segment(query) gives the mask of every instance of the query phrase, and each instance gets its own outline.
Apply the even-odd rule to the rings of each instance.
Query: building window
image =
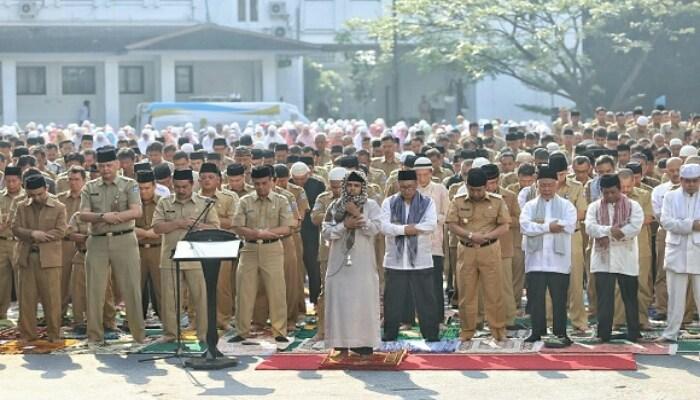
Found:
[[[247,0],[239,0],[237,1],[238,9],[238,22],[242,22],[246,21],[246,4]]]
[[[176,93],[181,94],[189,94],[193,93],[193,66],[175,66],[175,79]]]
[[[120,75],[119,79],[120,89],[120,94],[144,94],[144,68],[141,66],[123,66],[119,68]]]
[[[33,66],[31,67],[26,66],[22,67],[17,67],[16,74],[17,72],[17,85],[16,89],[17,95],[46,95],[46,68],[42,66]]]
[[[92,95],[96,94],[95,67],[89,66],[67,66],[62,68],[62,93],[65,95]]]
[[[255,22],[259,21],[258,20],[258,0],[250,0],[250,21]]]

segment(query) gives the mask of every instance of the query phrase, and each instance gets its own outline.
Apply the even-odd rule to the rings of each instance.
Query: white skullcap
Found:
[[[519,163],[530,163],[534,161],[534,157],[529,153],[525,152],[521,152],[517,154],[516,158],[516,162]]]
[[[551,142],[547,144],[546,148],[547,150],[550,154],[560,150],[559,146],[558,144],[554,142]]]
[[[428,169],[432,169],[432,165],[431,160],[425,157],[420,157],[415,160],[413,169],[416,170]]]
[[[347,171],[345,168],[341,167],[336,167],[332,169],[331,169],[328,175],[329,179],[329,181],[342,181],[346,175]]]
[[[192,144],[190,143],[185,143],[181,146],[181,150],[189,155],[190,153],[194,152],[194,148]]]
[[[645,116],[640,116],[639,118],[638,116],[636,123],[641,126],[645,126],[648,125],[649,121],[647,117]]]
[[[669,145],[672,146],[682,146],[683,144],[680,138],[674,138],[670,140]]]
[[[680,177],[686,179],[693,179],[700,178],[700,165],[698,164],[683,164],[685,165],[681,166],[680,173]]]
[[[484,165],[489,164],[490,164],[490,161],[486,158],[482,157],[478,157],[476,158],[475,158],[472,164],[472,168],[479,168]]]
[[[698,149],[695,147],[691,145],[684,145],[680,150],[679,156],[682,157],[686,157],[697,156],[698,154]]]
[[[298,176],[303,175],[311,171],[310,170],[309,168],[305,163],[301,162],[297,162],[292,165],[292,166],[290,170],[292,176]]]
[[[415,153],[411,151],[405,151],[400,155],[399,160],[401,164],[404,164],[406,157],[411,156],[415,156]]]

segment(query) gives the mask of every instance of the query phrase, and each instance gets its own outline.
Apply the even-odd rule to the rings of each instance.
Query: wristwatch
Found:
[[[99,220],[104,220],[104,217],[105,213],[101,213],[97,216],[101,219]]]
[[[473,234],[473,232],[469,232],[467,236],[468,241],[469,240],[472,240]]]

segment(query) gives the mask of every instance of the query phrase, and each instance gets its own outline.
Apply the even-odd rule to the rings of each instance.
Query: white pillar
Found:
[[[2,60],[1,64],[2,90],[2,109],[3,123],[8,125],[18,121],[17,110],[17,95],[16,91],[17,87],[16,64],[15,60]]]
[[[277,92],[277,62],[275,56],[266,56],[262,61],[262,101],[269,102],[274,102],[278,101]]]
[[[173,102],[176,100],[175,87],[175,63],[173,58],[166,56],[160,56],[160,101],[165,102]]]
[[[120,115],[119,70],[119,63],[115,60],[106,60],[104,63],[104,89],[105,122],[117,130],[120,125]]]

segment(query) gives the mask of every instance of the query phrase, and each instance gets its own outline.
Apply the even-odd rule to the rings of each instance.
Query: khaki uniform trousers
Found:
[[[72,263],[72,259],[76,249],[74,242],[67,240],[62,240],[62,258],[61,291],[62,306],[61,307],[61,315],[65,314],[68,306],[71,301],[71,293],[70,289],[71,283]]]
[[[513,258],[509,257],[501,258],[502,272],[502,297],[503,301],[505,322],[506,326],[514,325],[515,322],[516,310],[513,291],[513,274],[512,272]]]
[[[105,296],[110,274],[110,266],[116,284],[126,304],[129,329],[135,341],[141,343],[145,338],[144,323],[141,300],[140,265],[137,236],[133,233],[114,236],[90,236],[87,240],[86,268],[88,331],[88,342],[102,342],[104,338],[104,331],[102,325]]]
[[[299,298],[303,299],[304,295],[303,291],[299,291],[297,282],[299,281],[298,273],[295,241],[289,236],[282,240],[284,255],[284,278],[286,294],[287,320],[288,325],[295,326],[298,313],[298,306]],[[256,325],[263,326],[266,324],[269,314],[269,301],[264,287],[259,284],[255,305],[253,317],[253,321]],[[321,278],[322,284],[325,278],[322,274]]]
[[[141,287],[142,297],[149,275],[151,279],[152,288],[155,293],[159,314],[161,308],[162,300],[160,264],[161,250],[160,246],[146,248],[144,247],[139,247],[140,257]]]
[[[203,272],[201,268],[194,268],[180,270],[181,289],[186,286],[189,294],[189,307],[195,309],[195,321],[198,340],[202,341],[206,341],[207,325],[207,314],[206,287]],[[161,319],[163,323],[163,337],[174,341],[177,337],[177,325],[179,322],[179,316],[182,309],[182,301],[181,304],[181,310],[176,310],[176,289],[177,285],[175,268],[161,268],[160,270],[162,291],[161,296],[162,301],[161,312]]]
[[[80,251],[76,251],[72,261],[71,286],[71,292],[73,319],[73,326],[84,324],[87,319],[87,296],[85,266],[85,257],[84,253]],[[116,320],[116,308],[114,304],[112,288],[113,287],[111,276],[105,294],[105,301],[103,311],[103,326],[109,329],[113,329],[117,327]]]
[[[452,289],[453,291],[452,298],[448,300],[452,306],[458,305],[458,300],[459,296],[458,291],[458,286],[456,281],[458,257],[458,247],[449,246],[449,258],[448,262],[449,270],[447,274],[453,285]]]
[[[500,244],[496,242],[488,246],[476,248],[458,245],[457,274],[457,287],[459,294],[459,313],[461,325],[460,337],[462,341],[470,340],[476,332],[479,287],[483,287],[486,316],[492,335],[497,339],[505,339],[505,320],[502,293],[502,272]]]
[[[323,339],[325,336],[325,279],[327,270],[328,260],[320,260],[321,284],[321,289],[318,301],[316,306],[317,322],[317,332],[316,337],[319,339]],[[380,308],[380,313],[383,312],[383,307]],[[382,268],[383,271],[383,265]]]
[[[286,336],[287,330],[287,316],[286,293],[284,275],[284,259],[283,246],[280,240],[272,243],[260,244],[246,242],[240,252],[239,263],[236,280],[236,324],[237,334],[245,338],[249,335],[259,283],[260,279],[268,298],[268,304],[273,336]]]
[[[651,270],[652,256],[639,257],[638,294],[637,292],[639,315],[639,324],[642,329],[650,327],[648,315],[648,309],[651,303],[652,297]],[[615,284],[614,316],[613,319],[613,327],[617,327],[626,324],[626,317],[625,310],[620,291],[619,286]]]
[[[7,319],[7,312],[10,306],[12,293],[13,282],[17,292],[19,292],[18,273],[16,265],[14,263],[13,258],[14,250],[16,246],[16,241],[6,240],[0,240],[0,319]]]
[[[381,234],[377,234],[375,240],[375,254],[377,270],[379,281],[380,295],[380,299],[383,298],[385,277],[384,276],[384,269],[385,241],[385,237]],[[325,280],[325,272],[322,272],[321,277],[322,281]],[[320,315],[318,310],[316,315]],[[326,262],[327,265],[327,259]]]
[[[58,340],[61,324],[61,278],[62,268],[58,266],[42,268],[38,252],[30,252],[27,266],[19,268],[20,295],[19,300],[19,329],[21,336],[24,340],[32,341],[38,338],[36,330],[37,326],[37,304],[41,303],[47,325],[47,334],[50,341]]]
[[[656,262],[656,275],[654,285],[655,308],[657,313],[661,313],[666,314],[668,305],[668,294],[666,282],[666,272],[664,267],[666,231],[659,227],[656,237],[656,249],[657,253]]]
[[[523,291],[525,284],[525,274],[524,253],[520,247],[515,246],[512,261],[512,290],[515,302],[516,311],[522,307],[522,301]]]
[[[569,275],[568,302],[568,315],[574,328],[584,330],[588,329],[588,318],[584,303],[583,283],[584,277],[584,258],[581,231],[576,231],[572,237],[572,244],[571,248],[572,254],[572,262],[571,271]],[[552,319],[551,294],[546,296],[547,319],[549,323]]]
[[[225,261],[221,261],[217,282],[217,327],[221,329],[228,329],[233,315],[233,305],[235,293],[231,286],[232,282],[231,276],[233,269],[233,264],[231,260],[227,260]]]

